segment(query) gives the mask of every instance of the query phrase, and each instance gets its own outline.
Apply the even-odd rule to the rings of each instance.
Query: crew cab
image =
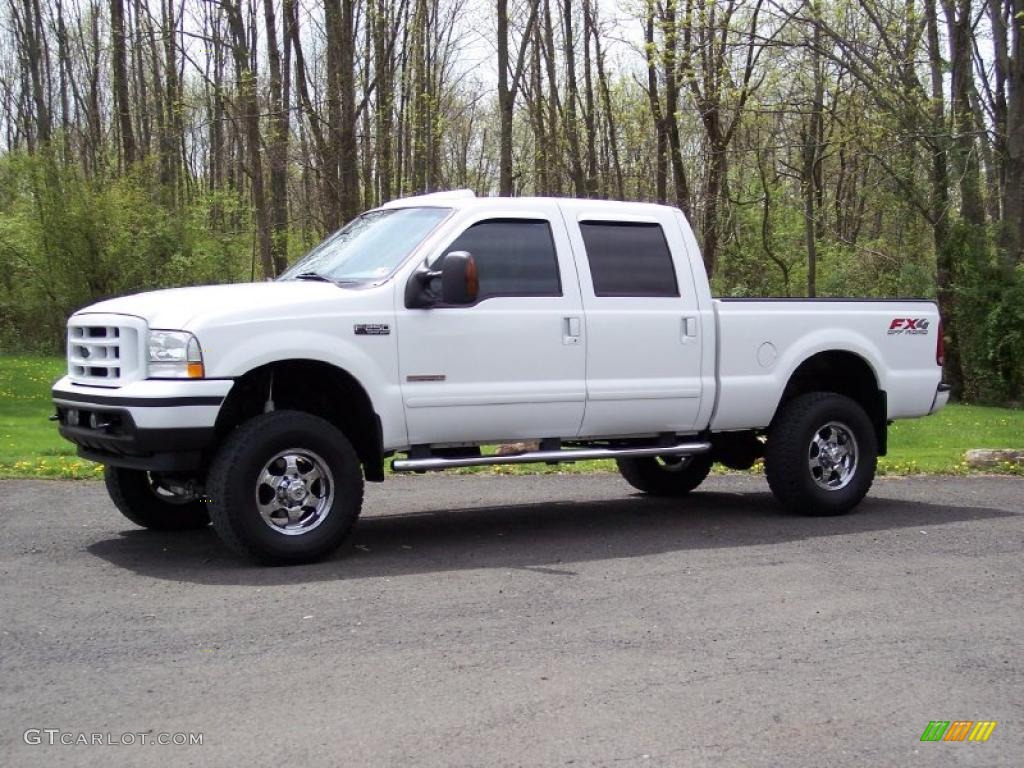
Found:
[[[779,501],[797,514],[834,515],[853,509],[869,491],[891,420],[932,414],[946,403],[948,390],[941,382],[943,343],[937,306],[926,300],[733,300],[712,298],[697,242],[681,210],[661,205],[581,199],[483,198],[459,190],[398,200],[363,214],[325,240],[275,281],[162,290],[103,301],[76,312],[68,321],[68,374],[52,387],[59,429],[84,458],[105,464],[105,484],[116,507],[133,522],[153,529],[185,529],[212,524],[229,548],[263,563],[299,563],[323,557],[342,543],[361,511],[364,481],[383,482],[387,461],[394,472],[416,472],[485,464],[614,459],[624,479],[644,494],[681,497],[702,483],[714,462],[746,469],[763,457],[768,484]],[[498,443],[527,444],[497,454],[481,448]]]

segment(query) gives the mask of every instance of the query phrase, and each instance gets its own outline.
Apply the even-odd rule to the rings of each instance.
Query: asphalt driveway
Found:
[[[1024,480],[1008,478],[880,480],[866,504],[847,518],[803,519],[782,513],[757,477],[716,477],[682,503],[645,499],[614,475],[512,477],[439,475],[396,479],[369,489],[365,514],[349,544],[327,563],[293,568],[256,569],[226,553],[211,530],[169,535],[138,530],[117,514],[98,483],[0,480],[0,763],[5,765],[661,766],[1024,766]],[[999,722],[986,743],[920,742],[931,720],[993,720]],[[202,734],[202,745],[150,744],[159,734]],[[119,744],[61,744],[94,733]]]

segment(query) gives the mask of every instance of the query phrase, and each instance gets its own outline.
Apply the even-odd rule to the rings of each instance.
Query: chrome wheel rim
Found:
[[[830,421],[815,431],[808,446],[808,467],[814,481],[819,487],[829,491],[836,491],[846,487],[853,480],[858,464],[858,445],[853,432],[848,426],[840,422]]]
[[[291,448],[278,453],[266,463],[258,476],[255,491],[257,508],[264,522],[274,531],[283,535],[298,535],[306,533],[321,525],[330,513],[334,498],[334,485],[333,476],[326,462],[317,454],[307,449]]]

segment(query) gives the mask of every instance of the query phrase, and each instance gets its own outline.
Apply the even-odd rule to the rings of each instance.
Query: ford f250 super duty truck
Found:
[[[212,525],[231,549],[265,563],[297,563],[320,558],[340,545],[360,514],[364,481],[383,481],[387,459],[398,473],[487,464],[615,459],[626,482],[648,495],[682,496],[702,483],[714,462],[745,469],[762,457],[769,486],[781,504],[798,513],[833,516],[854,508],[870,488],[891,420],[933,414],[949,397],[941,381],[943,340],[936,304],[917,300],[713,300],[695,237],[681,211],[660,205],[590,200],[477,198],[467,191],[400,199],[361,215],[272,282],[164,290],[103,301],[76,312],[68,322],[68,374],[52,387],[60,430],[84,458],[105,464],[105,483],[119,511],[140,526],[170,530]],[[482,454],[481,445],[526,440],[538,446],[513,455]]]

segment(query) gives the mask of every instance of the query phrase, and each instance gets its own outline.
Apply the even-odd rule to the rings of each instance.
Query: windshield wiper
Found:
[[[331,278],[316,272],[309,271],[300,273],[294,276],[293,279],[300,280],[311,280],[336,283],[336,281]]]
[[[318,272],[309,271],[297,274],[289,279],[296,280],[304,280],[328,282],[332,283],[340,287],[347,287],[363,285],[367,283],[367,279],[355,278],[333,278]]]

